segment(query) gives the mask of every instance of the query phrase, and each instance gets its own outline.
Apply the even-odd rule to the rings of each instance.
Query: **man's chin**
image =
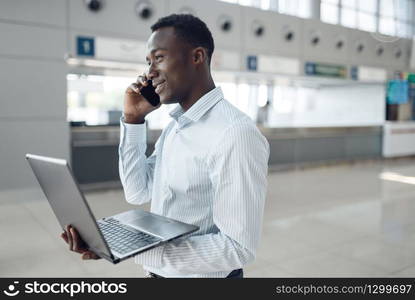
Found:
[[[174,100],[174,98],[168,97],[166,97],[160,96],[160,101],[163,105],[164,103],[165,105],[178,103],[178,100]]]

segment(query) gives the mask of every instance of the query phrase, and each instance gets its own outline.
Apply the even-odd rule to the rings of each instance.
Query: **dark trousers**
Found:
[[[233,271],[225,278],[243,278],[243,269],[237,269]]]
[[[229,275],[225,278],[243,278],[243,269],[237,269],[228,274]],[[154,278],[165,278],[163,277],[153,273],[149,273],[149,277]]]

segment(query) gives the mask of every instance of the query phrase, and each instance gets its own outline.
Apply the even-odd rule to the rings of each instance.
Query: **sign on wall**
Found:
[[[77,55],[80,56],[94,57],[95,55],[95,41],[93,37],[90,37],[78,36],[76,41],[77,45]]]
[[[100,60],[117,61],[123,61],[139,63],[145,63],[145,57],[147,53],[147,47],[146,42],[142,41],[126,39],[120,39],[104,37],[96,37],[76,36],[76,42],[77,56],[80,56],[92,58]]]
[[[305,65],[305,73],[306,75],[315,76],[322,76],[331,77],[342,78],[346,78],[347,74],[347,70],[345,66],[339,65],[326,64],[320,63],[306,62]]]
[[[247,55],[247,69],[250,71],[256,71],[257,69],[257,56],[253,55],[249,55],[248,57]]]
[[[385,69],[363,66],[352,66],[350,70],[350,73],[351,79],[360,81],[365,82],[385,82],[387,79],[387,73]]]

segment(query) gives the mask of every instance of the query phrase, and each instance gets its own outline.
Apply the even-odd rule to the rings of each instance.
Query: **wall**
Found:
[[[66,0],[40,0],[36,1],[26,0],[1,0],[0,5],[0,137],[0,190],[31,187],[37,184],[25,159],[25,153],[33,153],[65,158],[69,158],[69,129],[66,120],[66,78],[67,68],[64,58],[67,46],[66,33]]]

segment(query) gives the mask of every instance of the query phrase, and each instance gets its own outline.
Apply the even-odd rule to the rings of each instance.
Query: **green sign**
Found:
[[[305,71],[306,75],[324,76],[329,77],[346,78],[347,72],[347,70],[345,66],[339,65],[326,64],[318,63],[307,62],[305,65]]]

